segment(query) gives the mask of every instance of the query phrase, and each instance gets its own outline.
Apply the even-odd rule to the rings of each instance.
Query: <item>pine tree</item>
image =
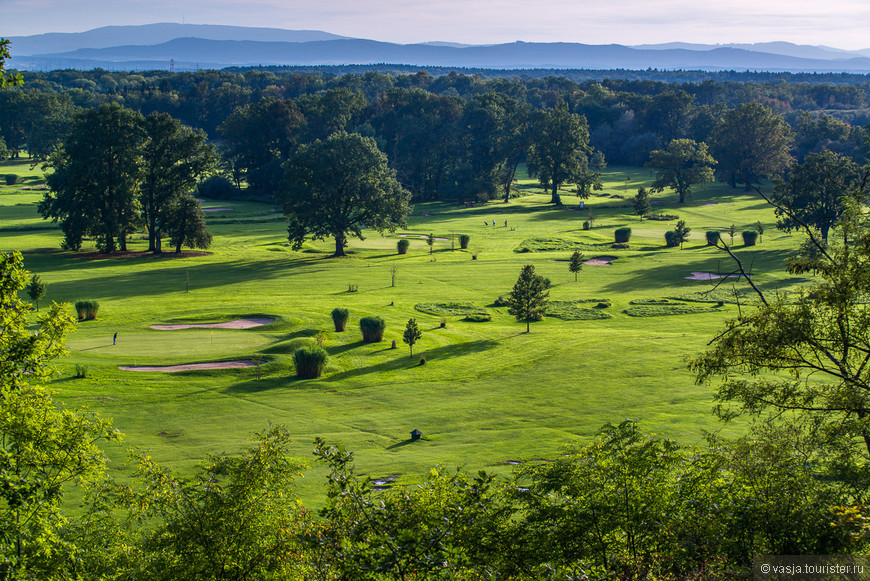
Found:
[[[515,316],[518,321],[526,320],[527,326],[527,332],[530,332],[530,321],[535,320],[540,320],[546,312],[549,293],[544,277],[535,274],[534,265],[525,265],[522,270],[508,299],[510,306],[509,313]]]

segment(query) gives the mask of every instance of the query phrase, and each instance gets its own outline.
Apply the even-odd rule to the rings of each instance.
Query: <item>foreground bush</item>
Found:
[[[467,249],[470,241],[470,235],[465,234],[461,234],[459,237],[460,247],[462,249]]]
[[[403,254],[401,255],[407,254],[408,249],[410,244],[410,241],[404,238],[397,241],[397,250],[398,254]]]
[[[614,233],[616,243],[628,243],[630,239],[632,231],[630,227],[625,227],[616,229]]]
[[[370,343],[378,342],[382,341],[384,332],[386,325],[385,321],[380,317],[365,317],[360,320],[360,328],[365,342]]]
[[[672,231],[667,231],[665,234],[665,242],[667,247],[674,247],[679,246],[679,241],[678,241],[676,232]]]
[[[349,317],[349,310],[345,308],[336,308],[332,310],[331,314],[334,324],[336,332],[341,332],[345,331],[347,321]]]
[[[77,301],[74,306],[79,320],[96,320],[99,309],[99,303],[95,300],[84,300],[80,301]]]
[[[743,231],[742,236],[744,245],[749,246],[755,246],[759,235],[758,231],[750,230],[748,231]]]
[[[11,186],[16,184],[18,180],[18,176],[15,174],[6,174],[5,177],[4,175],[6,184],[7,185]]]
[[[320,377],[327,360],[327,354],[325,350],[318,346],[304,346],[294,352],[294,363],[296,368],[297,376],[301,378],[316,378]]]

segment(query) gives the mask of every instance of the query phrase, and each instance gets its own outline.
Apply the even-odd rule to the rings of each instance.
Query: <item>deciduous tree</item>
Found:
[[[584,165],[581,160],[590,153],[588,126],[585,117],[570,112],[566,103],[560,102],[557,106],[542,111],[535,118],[532,125],[532,145],[528,154],[527,163],[530,174],[537,176],[542,186],[551,192],[551,203],[560,203],[559,188],[563,183],[574,183]]]
[[[713,180],[714,176],[712,168],[716,163],[712,156],[708,153],[706,144],[687,139],[677,139],[670,142],[665,150],[655,150],[650,153],[650,159],[645,166],[656,170],[656,177],[650,189],[660,192],[668,187],[679,194],[679,203],[683,203],[690,198],[692,186],[709,182]]]
[[[38,208],[44,218],[60,222],[64,235],[64,248],[79,250],[85,235],[96,236],[98,248],[106,253],[116,252],[119,240],[121,250],[126,250],[127,237],[139,222],[138,186],[141,175],[141,150],[144,140],[141,114],[111,103],[85,112],[77,117],[61,151],[53,155],[47,166],[54,170],[45,178],[50,188]]]
[[[403,335],[403,342],[408,345],[410,349],[410,353],[409,357],[413,357],[413,347],[422,336],[422,332],[419,328],[414,318],[410,318],[407,323]]]
[[[393,232],[398,226],[403,225],[410,210],[408,203],[411,195],[396,181],[395,172],[389,168],[386,157],[377,147],[373,139],[356,134],[338,131],[325,140],[302,146],[297,153],[286,165],[282,191],[284,212],[289,222],[289,239],[296,250],[300,249],[308,235],[320,240],[330,235],[335,241],[335,257],[344,256],[348,234],[363,240],[363,228]]]

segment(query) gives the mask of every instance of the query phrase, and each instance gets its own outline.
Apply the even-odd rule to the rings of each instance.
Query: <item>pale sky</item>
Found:
[[[870,0],[367,0],[251,0],[244,2],[225,0],[0,0],[0,36],[17,36],[51,32],[78,32],[101,26],[177,22],[321,30],[341,35],[401,43],[448,41],[475,44],[521,41],[536,42],[577,42],[591,44],[631,44],[681,42],[713,43],[785,41],[801,44],[825,45],[845,49],[870,48]]]

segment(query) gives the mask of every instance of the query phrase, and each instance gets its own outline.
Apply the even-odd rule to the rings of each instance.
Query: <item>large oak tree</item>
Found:
[[[300,147],[296,154],[285,165],[285,174],[280,193],[289,224],[288,231],[293,248],[299,250],[308,236],[319,239],[331,236],[335,241],[335,257],[345,256],[348,235],[364,239],[362,231],[366,227],[382,232],[386,230],[392,231],[404,224],[410,209],[409,203],[410,195],[396,180],[395,172],[389,168],[386,156],[378,149],[374,140],[355,133],[339,131],[324,140]]]
[[[527,163],[530,174],[537,176],[542,186],[551,191],[551,203],[560,203],[558,189],[562,184],[575,182],[584,167],[583,161],[589,152],[589,131],[585,117],[570,112],[566,103],[562,102],[555,107],[540,112],[533,123],[533,143],[528,154]]]

